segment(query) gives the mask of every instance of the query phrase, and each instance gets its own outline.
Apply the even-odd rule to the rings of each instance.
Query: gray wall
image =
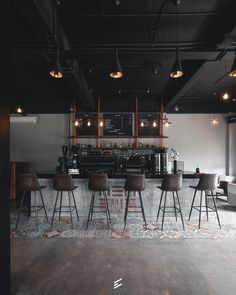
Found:
[[[68,115],[62,114],[40,114],[39,124],[22,124],[11,123],[10,130],[10,145],[11,161],[24,161],[30,163],[30,170],[33,172],[54,172],[57,164],[57,158],[62,155],[61,146],[68,143],[67,135],[68,137]]]
[[[220,118],[220,123],[218,127],[213,127],[209,124],[213,116],[209,114],[199,114],[195,115],[189,114],[167,114],[172,122],[171,126],[165,129],[165,135],[170,137],[165,140],[165,144],[169,149],[174,148],[181,154],[179,160],[183,160],[185,164],[185,170],[194,171],[198,164],[202,172],[215,172],[219,174],[225,174],[226,164],[226,123],[223,115],[216,115]],[[40,120],[38,124],[11,124],[11,161],[26,161],[32,163],[32,171],[37,172],[53,172],[57,163],[57,159],[61,154],[61,146],[68,143],[68,115],[61,115],[50,114],[46,115],[40,115]],[[144,143],[155,144],[159,144],[159,139],[139,139]],[[134,141],[129,139],[120,139],[119,142],[125,143]],[[103,139],[108,142],[114,143],[114,139]],[[95,139],[90,139],[88,143],[95,144]],[[78,141],[87,143],[88,139]]]
[[[229,146],[228,144],[229,152],[229,175],[236,175],[236,123],[230,123],[228,127],[229,129]]]

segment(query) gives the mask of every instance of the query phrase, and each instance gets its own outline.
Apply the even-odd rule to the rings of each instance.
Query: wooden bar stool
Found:
[[[162,221],[161,230],[163,230],[164,220],[166,212],[167,213],[174,213],[176,221],[177,221],[177,213],[180,213],[181,220],[182,222],[183,230],[185,230],[182,212],[178,194],[178,191],[180,191],[182,187],[182,175],[180,174],[172,174],[168,175],[165,175],[163,179],[162,184],[163,185],[157,187],[162,190],[159,206],[157,216],[157,222],[159,217],[160,211],[162,211]],[[173,204],[173,206],[166,206],[167,192],[172,192]],[[164,202],[164,206],[162,206],[162,202],[164,193],[165,193]],[[171,209],[175,210],[173,211],[166,211],[166,208]],[[176,204],[175,195],[176,194],[177,203],[177,207]]]
[[[50,229],[52,228],[54,220],[55,213],[58,212],[59,214],[59,222],[61,218],[61,213],[68,212],[70,213],[71,228],[73,229],[73,218],[72,213],[74,209],[76,212],[77,218],[79,222],[79,216],[77,207],[74,195],[74,191],[77,187],[78,186],[74,186],[73,180],[70,174],[55,174],[54,177],[53,185],[55,190],[57,191],[57,194],[52,217]],[[69,205],[65,206],[62,206],[63,191],[64,192],[66,192],[67,190],[68,195],[68,199]],[[60,192],[60,203],[58,209],[57,207],[58,197]],[[71,196],[72,195],[74,205],[72,205]],[[64,208],[67,210],[62,210]]]
[[[189,221],[192,213],[192,209],[199,211],[199,221],[198,228],[200,229],[201,220],[201,216],[202,212],[206,212],[207,216],[207,222],[208,220],[208,212],[216,212],[219,228],[221,228],[221,226],[217,208],[214,193],[213,195],[213,190],[215,190],[217,186],[217,174],[202,174],[197,185],[198,186],[189,186],[194,189],[196,189],[195,190],[192,202],[189,217]],[[200,202],[199,206],[194,206],[195,199],[197,191],[201,191],[200,198]],[[208,198],[209,196],[213,199],[214,208],[210,207],[208,204]],[[202,205],[202,193],[205,192],[205,205]],[[208,195],[209,190],[211,194],[212,195]],[[202,208],[204,208],[207,210],[202,210]]]
[[[88,187],[92,192],[92,194],[89,211],[86,227],[87,230],[89,222],[89,221],[93,221],[92,220],[93,213],[99,213],[103,212],[106,213],[107,224],[108,230],[109,228],[109,221],[111,221],[109,208],[107,196],[107,192],[109,189],[109,183],[107,174],[93,174],[89,176],[89,180]],[[103,209],[104,207],[100,205],[96,206],[94,204],[95,196],[96,192],[102,193],[104,195],[105,205],[105,210],[100,210],[94,211],[94,208]]]
[[[126,199],[125,213],[124,218],[124,229],[126,228],[127,216],[128,212],[135,213],[142,213],[143,220],[145,224],[145,228],[147,228],[146,219],[143,205],[141,191],[143,191],[145,187],[145,177],[142,173],[142,175],[127,175],[127,176],[124,188],[126,192],[127,191],[128,191],[128,195]],[[139,196],[140,204],[140,206],[129,206],[130,191],[131,192],[138,192]],[[129,211],[128,208],[141,208],[141,211]]]
[[[42,210],[43,208],[46,218],[48,222],[48,218],[42,193],[41,190],[47,186],[40,186],[37,176],[34,174],[20,174],[18,179],[18,183],[20,191],[22,191],[22,198],[20,207],[17,218],[16,224],[16,228],[18,227],[19,219],[20,221],[20,216],[22,209],[26,193],[29,193],[28,196],[31,197],[31,192],[34,192],[34,205],[30,206],[30,202],[29,201],[28,210],[28,221],[31,212],[35,213],[36,227],[37,231],[38,229],[38,211]],[[41,199],[42,205],[38,205],[37,200],[37,193],[38,191]],[[34,208],[34,210],[31,209]]]

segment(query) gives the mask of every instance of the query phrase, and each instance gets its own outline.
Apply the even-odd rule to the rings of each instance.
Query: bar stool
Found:
[[[161,230],[163,230],[164,220],[166,212],[167,213],[174,213],[176,221],[177,221],[177,213],[179,213],[181,218],[183,229],[184,230],[185,230],[182,212],[178,194],[178,191],[180,191],[182,187],[182,175],[180,174],[172,174],[168,175],[165,175],[163,179],[162,184],[163,185],[157,187],[162,190],[159,206],[157,216],[157,222],[159,217],[160,211],[162,211],[162,221]],[[166,206],[167,192],[172,192],[173,204],[173,206]],[[164,202],[164,206],[162,206],[162,202],[164,193],[165,193]],[[166,211],[166,208],[174,209],[174,211]],[[176,207],[175,193],[176,195],[177,203],[178,207]]]
[[[128,212],[135,213],[142,213],[143,220],[145,224],[145,228],[147,228],[146,220],[144,210],[142,199],[141,191],[143,191],[145,186],[145,177],[142,173],[142,175],[127,175],[125,185],[124,187],[125,191],[128,191],[128,195],[126,199],[125,213],[124,218],[124,229],[126,228],[127,216]],[[130,191],[131,192],[138,192],[139,196],[140,204],[140,206],[129,206]],[[141,211],[129,211],[128,208],[141,208]]]
[[[48,222],[48,218],[42,193],[41,190],[47,186],[40,186],[37,176],[34,174],[20,174],[18,178],[18,180],[19,190],[22,191],[22,198],[19,211],[18,214],[16,224],[16,228],[18,227],[19,219],[20,221],[20,216],[22,209],[26,193],[28,193],[28,194],[31,199],[31,192],[34,192],[34,205],[32,207],[29,201],[28,210],[28,219],[29,221],[30,213],[35,213],[36,227],[37,231],[38,229],[38,211],[42,210],[43,208],[46,218]],[[37,197],[36,193],[39,192],[42,204],[43,205],[38,205],[37,202]],[[31,209],[34,208],[34,210]]]
[[[192,202],[189,217],[189,221],[192,213],[192,209],[199,211],[199,223],[198,227],[200,230],[201,218],[201,213],[206,211],[207,215],[207,222],[208,220],[208,212],[216,212],[219,228],[221,228],[218,212],[216,205],[215,197],[213,193],[213,190],[215,190],[217,186],[217,174],[202,174],[197,185],[198,186],[191,186],[189,187],[195,189],[195,190]],[[194,203],[197,191],[201,191],[200,198],[200,205],[198,206],[194,206]],[[214,208],[208,206],[208,202],[207,198],[208,198],[207,192],[209,192],[210,190],[214,206]],[[202,205],[202,193],[205,192],[205,205]],[[202,208],[203,208],[207,209],[203,211]]]
[[[92,195],[90,205],[88,217],[86,226],[86,230],[88,227],[89,221],[93,221],[92,220],[93,213],[98,213],[105,212],[106,214],[107,224],[108,230],[109,228],[109,221],[111,221],[109,207],[108,205],[107,192],[109,189],[109,183],[107,174],[93,174],[89,176],[88,188],[92,191]],[[98,209],[104,208],[103,206],[95,206],[94,203],[96,192],[103,193],[105,201],[105,205],[105,210],[100,210],[94,211],[94,208],[100,208]]]
[[[70,174],[55,174],[54,177],[53,186],[54,188],[57,192],[55,204],[54,206],[50,229],[52,228],[54,220],[55,213],[58,212],[59,214],[59,222],[61,218],[61,213],[70,212],[71,229],[73,229],[73,220],[72,213],[74,209],[76,212],[77,218],[79,222],[79,216],[77,206],[75,201],[74,192],[73,192],[77,187],[78,186],[74,186],[73,180]],[[65,206],[62,206],[62,202],[63,192],[67,192],[66,191],[68,192],[68,197],[69,205]],[[60,203],[58,208],[57,209],[57,205],[59,194],[60,192]],[[72,193],[72,197],[74,204],[73,206],[71,200],[71,199],[71,195]],[[70,210],[64,210],[62,211],[63,207]]]

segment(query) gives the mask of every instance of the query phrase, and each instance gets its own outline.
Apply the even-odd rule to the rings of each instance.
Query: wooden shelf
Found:
[[[161,138],[168,138],[168,136],[148,136],[150,135],[144,136],[146,135],[140,136],[124,136],[120,135],[108,136],[101,136],[89,135],[91,136],[87,135],[82,135],[80,136],[69,136],[68,138],[72,139],[75,138],[132,138],[130,139],[137,138],[154,138],[152,139]]]

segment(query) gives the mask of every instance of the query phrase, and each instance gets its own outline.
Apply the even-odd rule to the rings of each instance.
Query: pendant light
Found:
[[[230,96],[228,91],[225,91],[222,95],[222,99],[225,101],[229,100]]]
[[[141,126],[143,129],[144,125],[143,119],[140,124],[140,128]]]
[[[158,125],[157,121],[155,119],[152,124],[152,125],[155,129]]]
[[[19,105],[16,110],[16,111],[18,114],[22,114],[23,112],[23,110]]]
[[[55,78],[62,78],[63,76],[62,68],[61,65],[59,57],[59,49],[57,49],[57,54],[56,59],[52,67],[49,72],[50,75]]]
[[[104,124],[102,120],[99,121],[99,126],[102,127],[104,126]]]
[[[211,121],[211,126],[215,127],[218,126],[219,122],[219,120],[214,114],[214,116]]]
[[[74,123],[75,127],[78,127],[79,125],[79,120],[77,118]]]
[[[227,88],[227,65],[226,54],[225,56],[224,63],[225,71],[224,78],[224,82]],[[227,89],[223,92],[222,96],[222,100],[227,101],[230,99],[230,95]],[[226,40],[225,43],[225,53],[227,53],[226,48]]]
[[[121,67],[118,57],[118,50],[116,47],[115,52],[115,57],[114,62],[112,67],[112,71],[110,72],[110,76],[111,78],[115,78],[115,79],[123,77],[123,73]]]
[[[166,118],[166,114],[163,119],[163,123],[164,127],[168,127],[167,128],[169,127],[171,123],[167,117]]]
[[[184,73],[183,70],[181,62],[179,55],[179,49],[177,45],[176,50],[176,55],[174,65],[172,70],[170,74],[170,77],[173,78],[178,78],[182,77]],[[176,3],[176,44],[178,44],[178,5],[180,4]]]
[[[87,126],[90,127],[91,125],[91,123],[90,118],[87,122]]]
[[[234,59],[230,72],[227,74],[231,77],[236,77],[236,48],[235,50],[235,55]]]

